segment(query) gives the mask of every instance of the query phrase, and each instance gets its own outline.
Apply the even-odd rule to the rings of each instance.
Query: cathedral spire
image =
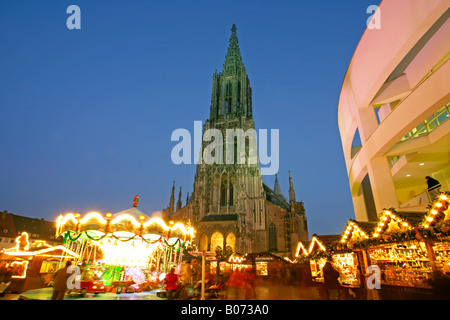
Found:
[[[175,198],[174,194],[175,190],[175,181],[174,179],[173,184],[170,200],[169,205],[169,213],[170,215],[174,212]]]
[[[277,173],[275,177],[274,193],[278,195],[282,196],[282,194],[280,186],[277,178]]]
[[[245,67],[242,61],[236,30],[236,25],[233,24],[231,37],[230,37],[228,49],[223,66],[222,73],[214,72],[213,78],[210,113],[210,120],[224,119],[239,116],[252,117],[252,91]]]
[[[222,74],[227,75],[240,75],[241,71],[244,66],[242,60],[239,47],[237,35],[236,31],[237,29],[234,23],[231,30],[232,32],[231,37],[230,37],[228,50],[223,67]]]
[[[291,171],[289,171],[289,202],[291,203],[296,201],[295,197],[295,193],[293,185],[292,177],[291,175]]]
[[[182,206],[181,195],[182,197],[182,187],[180,186],[179,196],[178,199],[176,211],[180,210]]]

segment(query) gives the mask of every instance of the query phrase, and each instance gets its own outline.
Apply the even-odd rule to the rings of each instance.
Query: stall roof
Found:
[[[346,243],[349,241],[361,240],[369,238],[377,226],[377,222],[365,221],[358,221],[350,219],[347,224],[345,229],[343,233],[340,237],[340,243]]]
[[[450,220],[450,192],[445,192],[440,194],[432,204],[429,211],[423,221],[423,227],[427,228],[435,225],[439,222],[443,220]]]
[[[4,250],[2,255],[2,259],[7,260],[11,257],[32,256],[38,256],[42,255],[49,256],[59,256],[57,257],[67,256],[78,257],[78,254],[70,250],[65,247],[60,245],[56,246],[52,246],[48,244],[44,241],[37,241],[32,244],[29,243],[28,238],[28,233],[24,232],[16,238],[16,246],[8,249]]]
[[[338,241],[339,241],[340,237],[339,235],[320,235],[314,234],[310,241],[299,241],[297,245],[297,250],[295,256],[296,258],[302,255],[306,255],[305,256],[320,250],[326,251],[329,246]]]
[[[373,233],[372,237],[377,237],[381,234],[395,232],[403,230],[407,230],[419,226],[424,219],[426,215],[422,212],[404,212],[402,211],[398,212],[393,209],[385,210],[379,216],[377,226]]]

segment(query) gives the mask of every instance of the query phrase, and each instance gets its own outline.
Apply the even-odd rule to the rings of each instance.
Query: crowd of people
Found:
[[[324,282],[315,282],[312,278],[309,263],[296,267],[291,267],[281,264],[271,268],[267,276],[257,276],[255,270],[249,267],[229,269],[225,271],[212,273],[208,268],[205,274],[205,295],[206,299],[244,300],[267,299],[276,299],[291,298],[295,299],[296,297],[289,297],[286,288],[291,288],[293,292],[299,292],[304,291],[302,297],[308,299],[317,299],[342,300],[350,298],[345,288],[340,285],[339,278],[340,275],[338,270],[334,268],[331,260],[328,260],[323,269]],[[175,292],[181,288],[191,283],[198,294],[196,298],[200,298],[201,282],[201,273],[195,264],[185,263],[177,268],[172,268],[163,281],[164,287],[167,292],[167,298],[171,300],[181,296]]]

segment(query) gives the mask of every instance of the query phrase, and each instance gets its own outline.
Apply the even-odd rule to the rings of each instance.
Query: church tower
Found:
[[[274,191],[263,183],[257,154],[255,126],[253,117],[252,92],[248,75],[241,56],[237,34],[237,27],[233,25],[224,64],[221,72],[215,71],[212,78],[212,88],[209,119],[203,124],[202,142],[200,160],[197,165],[192,193],[186,200],[186,205],[181,207],[181,188],[176,210],[172,215],[174,204],[174,185],[169,207],[163,210],[163,216],[190,223],[195,227],[198,251],[215,251],[219,249],[242,253],[259,252],[269,252],[292,257],[297,239],[308,240],[303,203],[295,201],[292,179],[290,175],[289,203],[282,194],[277,176]]]
[[[251,137],[245,136],[245,155],[238,154],[238,140],[236,136],[231,140],[227,134],[231,130],[241,129],[245,132],[250,129],[255,129],[252,113],[252,91],[247,73],[241,57],[235,25],[233,25],[227,53],[224,61],[222,72],[213,74],[210,116],[203,127],[203,132],[209,129],[215,129],[221,131],[223,138],[223,162],[210,164],[203,162],[197,166],[193,192],[190,201],[194,206],[194,220],[198,222],[198,236],[203,233],[212,239],[208,244],[200,239],[200,251],[208,246],[210,250],[215,250],[217,246],[224,248],[229,246],[240,252],[251,252],[252,248],[258,247],[257,232],[265,229],[264,194],[262,178],[257,161],[251,161],[250,156],[253,151],[256,155],[256,144],[250,146]],[[202,153],[210,142],[203,142]],[[239,163],[240,156],[244,157],[246,163]],[[264,243],[258,243],[262,250]],[[214,237],[216,230],[218,236]]]

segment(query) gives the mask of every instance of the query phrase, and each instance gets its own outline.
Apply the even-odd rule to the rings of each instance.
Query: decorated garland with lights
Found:
[[[299,247],[306,251],[304,247],[299,245],[297,252],[297,263],[303,263],[312,260],[331,257],[336,254],[349,253],[358,250],[390,244],[417,241],[425,241],[430,243],[441,242],[447,243],[450,242],[450,192],[443,192],[434,199],[433,203],[428,205],[428,213],[422,221],[413,226],[405,220],[400,218],[394,208],[385,209],[380,217],[379,222],[374,231],[370,236],[358,226],[358,222],[354,220],[350,219],[341,240],[333,242],[326,247],[326,250],[319,250],[315,252],[305,252],[307,253],[299,256]],[[356,230],[357,235],[353,236]]]

